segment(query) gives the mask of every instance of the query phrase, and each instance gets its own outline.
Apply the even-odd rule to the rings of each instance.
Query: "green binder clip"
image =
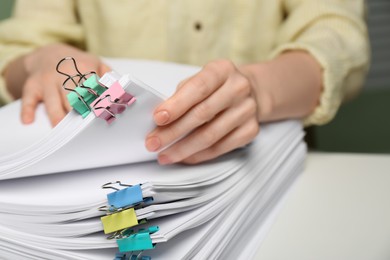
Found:
[[[90,104],[100,96],[106,89],[105,87],[101,86],[98,82],[98,78],[96,74],[91,74],[91,76],[80,85],[73,89],[71,91],[67,96],[67,98],[71,106],[84,118],[91,112]]]
[[[122,231],[123,238],[119,239],[117,239],[117,243],[120,252],[138,251],[149,250],[147,249],[152,249],[156,246],[154,245],[150,236],[150,235],[158,231],[160,227],[156,226],[152,226],[147,229],[141,229],[136,233],[133,232],[135,231],[130,229]]]
[[[91,72],[84,74],[81,73],[78,68],[75,59],[71,57],[64,58],[58,63],[56,68],[57,72],[67,77],[63,84],[64,89],[71,92],[66,96],[71,106],[84,118],[91,112],[90,104],[100,96],[107,88],[99,84],[99,79],[95,72]],[[60,70],[60,66],[66,61],[72,61],[76,74],[72,75],[64,72]],[[66,86],[70,83],[73,83],[73,87]]]

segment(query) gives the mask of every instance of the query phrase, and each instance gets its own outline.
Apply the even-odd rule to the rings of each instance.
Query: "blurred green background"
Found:
[[[343,105],[336,117],[332,122],[324,126],[311,127],[307,129],[308,134],[307,139],[312,149],[322,151],[345,152],[384,153],[390,153],[390,25],[390,0],[368,0],[368,22],[373,53],[372,54],[372,64],[366,84],[360,96],[357,98]],[[0,19],[6,18],[10,15],[12,8],[13,0],[0,0]]]
[[[0,0],[0,19],[2,19],[7,18],[10,14],[12,9],[13,3],[15,1],[11,0]]]

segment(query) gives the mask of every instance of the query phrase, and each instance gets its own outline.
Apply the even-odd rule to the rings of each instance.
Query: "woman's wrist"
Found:
[[[258,105],[258,118],[259,122],[264,122],[290,118],[302,118],[308,116],[315,108],[318,104],[322,87],[322,71],[320,66],[314,58],[308,53],[301,51],[293,51],[282,54],[274,60],[263,63],[245,65],[240,67],[240,71],[249,78],[252,84],[253,91]]]
[[[273,79],[272,71],[269,71],[268,63],[259,63],[257,64],[249,64],[239,67],[239,69],[249,80],[251,84],[252,88],[252,94],[256,100],[257,106],[257,118],[259,122],[267,121],[266,119],[270,117],[274,110],[274,98],[271,89],[277,82],[273,82],[277,79]]]

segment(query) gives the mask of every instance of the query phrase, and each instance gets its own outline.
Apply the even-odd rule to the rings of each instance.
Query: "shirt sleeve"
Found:
[[[284,52],[292,50],[304,50],[311,54],[321,65],[323,72],[323,88],[319,103],[312,114],[304,120],[305,125],[328,123],[335,115],[342,101],[356,95],[363,83],[367,71],[370,58],[368,34],[364,19],[365,9],[364,0],[283,0],[283,7],[287,15],[285,21],[280,29],[276,45],[277,47],[270,57],[274,58]]]
[[[28,53],[37,48],[48,44],[60,42],[68,43],[82,48],[84,41],[84,35],[81,27],[77,20],[76,4],[74,0],[16,0],[12,16],[8,19],[0,23],[0,105],[6,104],[13,99],[6,89],[5,81],[3,77],[4,71],[10,62],[19,57]]]

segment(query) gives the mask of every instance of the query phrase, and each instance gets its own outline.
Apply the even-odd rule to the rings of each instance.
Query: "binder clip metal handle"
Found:
[[[126,187],[132,187],[132,185],[122,183],[121,181],[116,181],[114,182],[109,182],[102,185],[102,189],[115,189],[113,190],[117,191],[121,190],[113,186],[116,185]]]

